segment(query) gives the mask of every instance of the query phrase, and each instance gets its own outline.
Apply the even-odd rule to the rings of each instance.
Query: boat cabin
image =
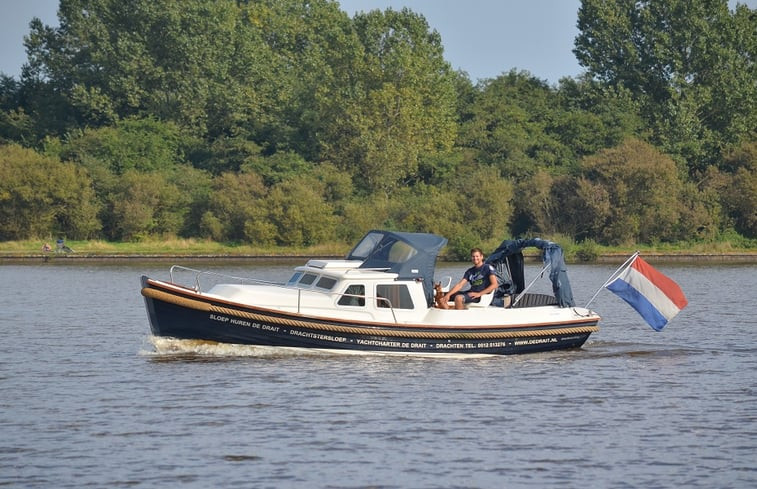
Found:
[[[352,260],[309,260],[306,265],[298,267],[285,285],[306,293],[305,296],[310,297],[307,292],[321,293],[331,297],[332,307],[353,309],[362,308],[412,310],[418,308],[425,310],[428,306],[421,280],[398,280],[398,274],[390,272],[386,269],[362,268],[364,261]]]

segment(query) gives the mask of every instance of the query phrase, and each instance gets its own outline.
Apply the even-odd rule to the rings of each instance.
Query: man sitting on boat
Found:
[[[454,309],[464,309],[466,304],[480,302],[482,296],[492,292],[497,289],[498,285],[495,268],[492,265],[484,263],[484,255],[480,248],[473,248],[471,251],[471,259],[474,266],[466,270],[462,279],[443,296],[440,306],[444,309],[449,309],[449,300],[454,301]],[[466,284],[470,284],[470,288],[463,292],[459,292]]]

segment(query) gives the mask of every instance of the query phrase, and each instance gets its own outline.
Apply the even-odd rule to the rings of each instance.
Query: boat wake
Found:
[[[472,354],[438,353],[431,354],[427,353],[387,352],[326,349],[302,348],[293,347],[248,345],[224,343],[204,340],[194,340],[180,339],[150,335],[145,339],[152,349],[148,345],[140,351],[141,355],[165,360],[172,359],[190,360],[195,359],[247,357],[268,358],[275,358],[305,356],[410,356],[414,357],[425,356],[436,358],[444,357],[449,358],[488,358],[496,355],[483,354],[479,355]]]
[[[583,348],[587,353],[589,358],[630,357],[654,357],[665,358],[686,357],[695,355],[720,353],[710,349],[696,348],[685,346],[649,344],[636,342],[610,341],[605,340],[596,340],[588,343]]]
[[[234,344],[202,340],[189,340],[155,336],[150,335],[145,340],[152,346],[153,350],[144,349],[139,353],[146,356],[152,356],[166,358],[175,358],[190,359],[196,357],[206,358],[211,357],[223,358],[228,357],[259,357],[263,358],[308,355],[315,355],[334,354],[327,352],[321,352],[317,350],[306,350],[295,348]]]

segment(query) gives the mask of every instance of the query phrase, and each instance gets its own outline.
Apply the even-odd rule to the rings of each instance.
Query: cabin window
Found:
[[[306,286],[308,286],[312,284],[315,280],[317,276],[316,274],[309,273],[305,273],[302,277],[299,282],[299,285]]]
[[[396,263],[405,263],[417,254],[417,250],[406,243],[400,241],[396,241],[391,247],[389,254],[389,261]]]
[[[382,241],[384,234],[371,233],[363,239],[351,254],[352,258],[366,258],[370,254],[372,259],[380,261],[385,261],[393,263],[405,263],[415,256],[418,252],[415,248],[401,240],[393,239],[389,239]]]
[[[366,235],[350,254],[350,256],[356,259],[366,259],[383,237],[385,235],[382,233],[373,232]]]
[[[408,288],[405,284],[394,284],[390,285],[378,285],[376,289],[377,307],[381,307],[385,308],[392,307],[396,309],[413,309],[414,307]]]
[[[348,286],[344,293],[340,298],[337,305],[348,306],[365,306],[365,285],[351,284],[353,285]]]
[[[300,271],[294,273],[287,283],[287,285],[292,285],[296,284],[299,279],[302,275],[302,272],[298,272]]]
[[[316,284],[316,287],[322,289],[329,290],[333,288],[336,283],[336,279],[329,277],[325,277],[325,276],[320,278]]]

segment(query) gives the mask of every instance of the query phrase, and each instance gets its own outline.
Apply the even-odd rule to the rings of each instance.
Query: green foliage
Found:
[[[691,172],[700,172],[720,158],[722,149],[739,143],[757,127],[757,67],[754,62],[757,51],[757,16],[746,5],[740,5],[731,13],[725,0],[712,0],[697,2],[682,0],[628,1],[583,0],[579,13],[578,27],[580,31],[574,52],[580,63],[588,69],[589,74],[606,84],[628,89],[640,103],[648,126],[654,132],[654,141],[671,154],[680,155],[687,163]]]
[[[0,240],[10,240],[48,237],[59,234],[65,235],[73,239],[82,239],[91,237],[99,229],[96,217],[97,209],[90,180],[84,171],[80,168],[14,145],[0,145]]]
[[[166,188],[166,182],[154,175],[141,173],[131,170],[122,175],[109,197],[108,202],[111,212],[105,221],[109,232],[109,238],[120,241],[138,241],[148,236],[153,232],[160,229],[158,225],[158,215],[162,192],[167,191],[167,193],[176,195],[176,188]]]
[[[186,150],[188,159],[194,167],[208,171],[215,175],[219,175],[226,172],[239,172],[249,161],[259,158],[263,150],[258,144],[241,137],[228,137],[222,136],[208,143],[200,139],[191,139]]]
[[[541,169],[519,181],[514,192],[518,197],[513,204],[514,217],[512,225],[513,235],[518,236],[530,235],[549,234],[556,231],[556,218],[554,204],[551,194],[555,179],[545,170]]]
[[[383,192],[388,195],[405,182],[417,179],[422,156],[449,151],[454,143],[456,128],[454,117],[455,91],[453,73],[442,55],[443,51],[440,37],[435,31],[431,32],[424,18],[405,9],[399,12],[390,10],[384,12],[376,11],[356,15],[354,21],[355,29],[363,47],[363,55],[357,66],[358,83],[353,98],[347,102],[345,115],[335,121],[340,124],[327,129],[329,136],[323,147],[330,160],[340,167],[361,178],[355,182],[366,192]]]
[[[598,244],[592,240],[585,240],[579,244],[575,252],[576,257],[579,261],[584,262],[594,262],[598,258],[600,253]]]
[[[334,235],[335,227],[335,220],[332,207],[324,201],[322,192],[314,182],[306,180],[287,180],[273,187],[266,200],[267,214],[267,221],[278,230],[275,240],[277,244],[285,246],[308,246],[326,241]]]
[[[171,206],[166,209],[180,225],[178,229],[178,235],[186,237],[199,236],[199,227],[202,216],[207,209],[207,203],[210,197],[213,182],[211,176],[206,172],[184,165],[176,167],[172,172],[165,173],[166,181],[176,190],[176,194],[171,196]]]
[[[310,164],[299,155],[290,151],[285,152],[279,152],[267,157],[259,155],[248,158],[241,166],[241,171],[246,172],[252,172],[262,176],[266,186],[272,186],[286,180],[292,179],[301,174],[309,172],[311,168]]]
[[[390,210],[389,212],[390,201],[385,195],[377,194],[376,195],[355,197],[344,202],[342,206],[340,222],[337,225],[336,235],[338,239],[348,243],[356,243],[367,231],[377,228],[384,228],[397,229],[389,220]]]
[[[350,19],[333,0],[186,1],[152,0],[66,0],[60,3],[58,28],[33,20],[25,42],[29,57],[20,80],[0,77],[0,145],[0,172],[0,239],[56,234],[136,241],[172,236],[199,237],[256,247],[307,246],[326,241],[353,242],[373,227],[435,232],[450,238],[450,254],[467,261],[470,248],[517,235],[560,235],[583,244],[588,257],[595,243],[714,241],[738,232],[748,241],[757,235],[757,171],[755,162],[757,15],[743,4],[730,11],[725,0],[582,1],[575,53],[588,72],[577,79],[563,78],[556,87],[516,69],[474,85],[464,72],[455,73],[443,56],[443,41],[422,16],[408,9],[364,12]]]
[[[638,140],[629,140],[615,148],[601,151],[583,161],[583,170],[586,177],[598,186],[594,191],[584,192],[587,197],[602,190],[609,199],[609,215],[598,235],[599,241],[615,245],[656,240],[667,241],[680,239],[678,224],[681,217],[681,210],[679,206],[682,190],[682,185],[674,162],[651,146]]]
[[[62,158],[69,160],[95,159],[103,164],[108,171],[116,175],[121,175],[131,170],[142,172],[173,169],[183,158],[180,146],[180,136],[178,127],[171,123],[158,122],[152,119],[126,119],[113,126],[96,129],[86,129],[76,136],[69,137],[60,149]]]
[[[353,195],[354,189],[351,177],[346,173],[341,171],[331,163],[323,163],[312,169],[312,174],[322,187],[322,191],[323,197],[326,201],[337,205],[347,200]]]
[[[722,172],[713,169],[709,172],[706,180],[708,187],[722,196],[721,200],[728,224],[747,237],[753,238],[757,237],[757,141],[752,141],[744,144],[730,153],[725,159]]]
[[[120,118],[150,114],[162,119],[173,120],[182,125],[203,131],[209,126],[205,107],[234,107],[233,98],[237,92],[228,88],[235,80],[224,79],[230,70],[229,65],[236,53],[235,33],[238,8],[233,3],[192,0],[179,3],[167,1],[137,0],[127,4],[108,0],[89,0],[85,2],[62,2],[59,9],[60,27],[52,29],[34,25],[27,46],[33,61],[25,76],[30,79],[42,79],[45,87],[57,87],[69,110],[86,125],[97,126],[113,123]]]
[[[586,76],[576,80],[565,78],[561,80],[557,97],[562,110],[557,111],[554,120],[547,130],[554,135],[557,139],[575,152],[577,158],[593,154],[601,149],[617,146],[627,137],[641,136],[643,132],[643,123],[641,118],[639,104],[634,100],[630,91],[621,87],[602,85]]]
[[[481,240],[495,238],[499,240],[508,233],[508,227],[513,214],[512,210],[513,190],[512,185],[508,180],[501,178],[496,169],[483,167],[482,168],[461,170],[451,189],[454,193],[457,213],[452,215],[455,220],[459,222]]]
[[[532,77],[527,73],[518,73],[512,71],[506,75],[482,82],[480,93],[469,110],[471,114],[467,121],[462,125],[460,140],[462,145],[474,148],[479,151],[478,159],[485,163],[498,166],[504,175],[516,178],[523,178],[541,164],[548,163],[537,160],[536,155],[545,143],[545,120],[551,110],[549,101],[550,89],[544,82]]]
[[[253,88],[262,92],[254,98],[256,103],[261,106],[260,116],[245,121],[245,128],[249,135],[266,147],[266,154],[290,150],[294,151],[311,161],[331,159],[334,155],[323,150],[342,128],[340,123],[347,119],[358,90],[362,47],[354,28],[354,24],[336,2],[321,0],[306,2],[295,0],[266,0],[258,2],[251,2],[243,8],[245,32],[249,31],[252,40],[260,36],[267,59],[255,61],[262,67],[259,83]]]
[[[245,173],[239,174],[228,172],[213,179],[213,188],[209,197],[207,217],[203,216],[203,225],[208,226],[210,231],[214,231],[216,227],[213,223],[212,218],[216,219],[222,224],[223,230],[221,234],[224,241],[249,242],[262,245],[268,245],[274,242],[276,234],[276,229],[267,219],[268,214],[264,200],[268,192],[260,176],[253,173]]]
[[[459,140],[462,145],[477,149],[477,161],[498,167],[502,174],[517,181],[527,179],[541,168],[555,175],[574,172],[580,157],[594,153],[600,149],[616,145],[627,135],[634,134],[640,125],[633,102],[621,91],[604,90],[588,81],[563,80],[560,92],[525,72],[518,73],[514,70],[495,79],[482,82],[475,100],[466,106]]]
[[[160,122],[150,119],[125,119],[113,126],[96,129],[88,129],[64,142],[50,140],[46,146],[46,151],[75,161],[91,175],[98,199],[93,199],[101,210],[99,217],[104,235],[109,239],[124,240],[141,240],[151,235],[177,235],[191,227],[189,216],[203,195],[202,190],[209,188],[209,182],[205,182],[201,172],[181,166],[183,155],[180,132],[176,124]]]
[[[206,211],[202,216],[198,228],[198,235],[202,237],[208,238],[218,242],[223,242],[225,238],[224,234],[223,225],[220,219],[215,216],[211,211]]]
[[[450,238],[446,250],[446,258],[452,261],[468,261],[471,255],[470,250],[481,245],[480,240],[471,231],[464,231],[463,233],[457,234]]]
[[[604,230],[608,223],[613,221],[613,200],[610,194],[611,190],[600,181],[596,181],[580,176],[576,178],[562,179],[553,189],[551,195],[553,204],[556,210],[554,218],[558,232],[572,236],[576,239],[581,240],[603,237]]]
[[[35,140],[34,133],[34,118],[29,114],[27,114],[22,102],[22,96],[19,83],[13,79],[0,73],[0,144],[15,142],[22,144],[27,144]]]
[[[436,187],[429,187],[422,185],[417,185],[412,188],[404,188],[397,191],[388,202],[386,221],[392,223],[392,227],[406,231],[432,232],[447,236],[455,234],[461,230],[462,226],[455,219],[451,219],[447,216],[457,216],[459,211],[457,193],[449,191],[444,191]]]

